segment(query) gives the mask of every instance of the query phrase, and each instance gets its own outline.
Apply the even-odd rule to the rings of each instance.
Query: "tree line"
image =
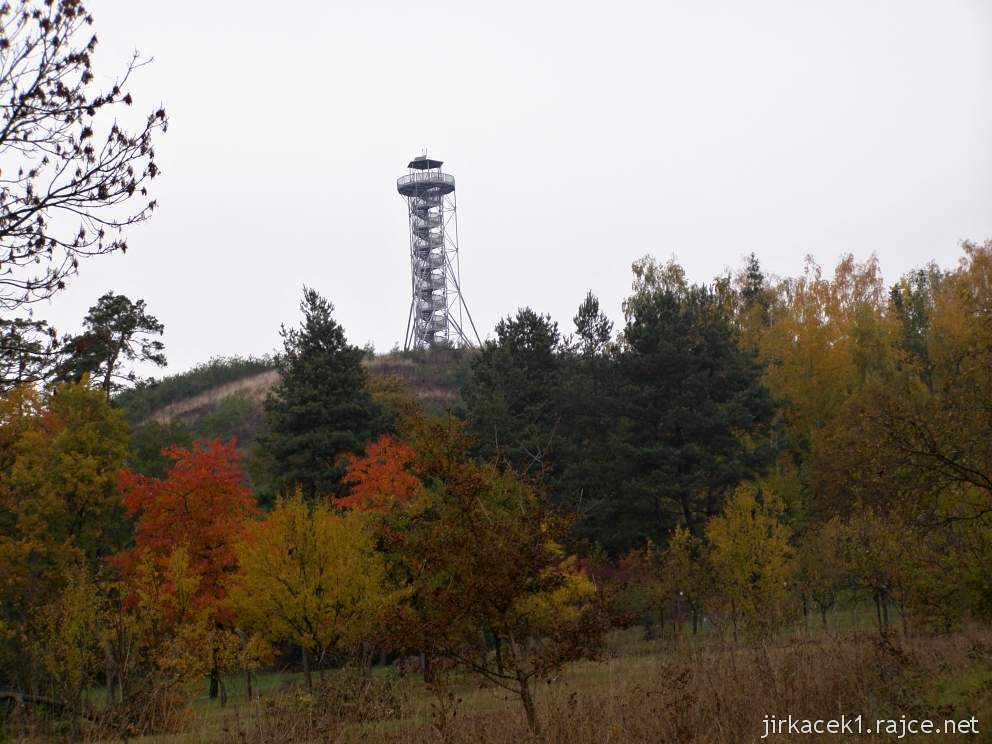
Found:
[[[879,630],[887,633],[899,615],[902,627],[951,629],[965,618],[988,618],[987,570],[991,502],[992,296],[989,289],[992,244],[964,243],[958,266],[947,271],[931,263],[886,286],[876,258],[860,263],[846,255],[829,274],[808,258],[801,277],[767,278],[754,254],[739,269],[700,286],[688,283],[680,266],[646,258],[634,264],[633,294],[624,302],[624,325],[615,336],[591,293],[582,303],[567,336],[551,318],[526,308],[501,321],[476,360],[464,397],[479,456],[505,459],[537,479],[560,507],[578,514],[570,545],[625,587],[623,594],[648,625],[676,617],[736,629],[741,619],[781,624],[817,612],[825,623],[840,594],[853,592],[873,605]]]
[[[166,447],[161,476],[142,474],[129,467],[129,429],[120,411],[88,376],[44,389],[22,384],[3,397],[0,417],[0,561],[4,565],[0,649],[4,694],[50,707],[80,725],[88,719],[116,733],[172,730],[182,725],[189,696],[207,678],[211,695],[226,700],[226,678],[243,674],[249,698],[254,696],[253,672],[295,648],[308,687],[313,685],[312,669],[354,662],[369,673],[374,657],[419,654],[426,680],[454,664],[518,696],[532,730],[539,730],[532,686],[574,660],[597,653],[608,615],[594,584],[564,545],[569,523],[527,479],[498,463],[477,460],[463,423],[453,418],[429,419],[400,388],[370,391],[358,349],[348,345],[326,299],[307,289],[301,327],[285,331],[280,383],[268,399],[269,432],[264,442],[278,490],[273,503],[261,508],[248,486],[233,441],[210,440]]]
[[[103,719],[149,731],[179,726],[187,697],[202,678],[221,699],[230,673],[243,674],[251,695],[253,672],[295,648],[308,685],[314,668],[353,662],[368,670],[377,656],[417,655],[426,679],[453,664],[517,695],[532,729],[539,730],[532,685],[574,660],[596,656],[608,627],[640,621],[648,630],[708,627],[728,637],[766,638],[798,621],[824,625],[842,593],[855,593],[874,606],[879,632],[950,629],[965,618],[988,618],[990,327],[992,244],[966,245],[957,269],[925,268],[886,288],[876,263],[844,258],[828,278],[810,261],[801,277],[773,282],[752,256],[738,274],[693,286],[674,262],[637,261],[623,328],[616,336],[590,293],[578,309],[574,334],[562,335],[552,320],[526,308],[505,319],[470,364],[463,415],[427,416],[397,381],[367,379],[360,349],[349,344],[325,297],[305,289],[299,327],[284,328],[278,383],[266,402],[267,431],[256,444],[254,488],[249,488],[233,441],[184,441],[162,448],[158,472],[137,471],[128,425],[104,389],[105,376],[7,390],[0,414],[0,551],[5,569],[0,645],[7,688],[66,710],[93,713],[95,685],[104,689]]]

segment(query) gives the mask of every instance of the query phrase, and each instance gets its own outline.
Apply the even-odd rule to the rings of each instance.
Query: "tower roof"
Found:
[[[441,167],[443,161],[431,159],[424,155],[422,156],[418,156],[408,163],[408,168],[419,170],[423,170]]]

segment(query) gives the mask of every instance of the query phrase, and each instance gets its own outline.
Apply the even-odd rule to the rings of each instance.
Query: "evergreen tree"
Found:
[[[163,343],[153,337],[163,335],[164,325],[147,312],[144,300],[131,301],[128,297],[108,292],[89,310],[84,320],[85,331],[69,341],[68,348],[70,355],[61,372],[65,379],[78,380],[88,373],[93,384],[103,390],[108,397],[128,383],[134,383],[139,380],[133,371],[123,372],[122,365],[126,362],[149,362],[161,367],[166,365]]]
[[[298,485],[308,501],[324,495],[342,495],[341,478],[345,471],[344,455],[360,453],[379,428],[380,414],[366,387],[366,374],[362,364],[364,350],[348,344],[343,329],[332,317],[333,305],[315,290],[306,287],[300,307],[304,317],[300,328],[280,329],[285,351],[276,362],[281,378],[264,403],[269,432],[260,439],[270,488],[289,495]]]
[[[7,394],[19,385],[33,383],[49,379],[56,371],[62,352],[56,332],[44,321],[20,318],[7,319],[0,317],[0,394]]]
[[[595,543],[601,540],[605,525],[599,518],[600,507],[612,499],[617,489],[614,453],[611,447],[611,439],[617,423],[616,366],[615,349],[611,343],[613,324],[601,311],[598,299],[589,291],[579,307],[573,320],[579,342],[571,344],[561,356],[562,371],[558,393],[561,422],[559,429],[557,470],[552,495],[558,503],[579,517],[574,528],[574,535],[580,543]]]
[[[612,338],[613,324],[600,310],[599,300],[590,290],[586,297],[579,307],[576,315],[573,320],[578,338],[578,349],[585,357],[602,353]]]
[[[563,341],[555,321],[528,308],[500,321],[496,329],[496,341],[487,343],[472,365],[471,375],[463,391],[472,432],[477,442],[476,451],[484,457],[499,456],[540,483],[554,502],[579,516],[574,537],[581,543],[597,542],[603,527],[594,514],[600,504],[616,491],[614,456],[609,444],[616,420],[614,360],[609,346],[613,324],[600,312],[598,299],[590,292],[581,304],[574,319],[578,342]]]
[[[514,316],[500,320],[496,327],[496,340],[486,342],[472,366],[471,375],[463,390],[471,424],[471,431],[478,444],[478,452],[485,457],[499,455],[517,468],[532,475],[549,474],[559,418],[558,399],[561,336],[556,322],[546,315],[540,315],[530,308],[523,308]]]
[[[770,304],[766,284],[766,279],[756,255],[752,252],[746,259],[744,268],[739,280],[739,291],[744,308],[748,308],[754,305],[761,305],[766,313]]]
[[[619,421],[614,452],[621,479],[620,497],[600,513],[609,527],[604,539],[609,547],[627,547],[649,537],[659,539],[672,527],[681,523],[698,535],[705,519],[720,512],[725,496],[740,482],[759,473],[770,461],[773,454],[766,435],[774,413],[773,399],[760,380],[760,369],[750,354],[741,348],[728,310],[711,287],[687,284],[682,268],[673,262],[661,266],[649,257],[634,264],[634,293],[623,305],[626,319],[619,362]]]
[[[757,353],[759,341],[772,321],[776,297],[763,271],[756,255],[752,253],[745,260],[744,266],[732,281],[728,282],[736,327],[740,335],[740,342],[747,349]]]

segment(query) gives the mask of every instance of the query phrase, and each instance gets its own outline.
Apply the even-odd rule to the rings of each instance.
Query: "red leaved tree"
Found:
[[[129,517],[136,517],[134,546],[120,556],[120,565],[126,574],[135,567],[143,554],[150,553],[164,571],[172,553],[181,546],[190,557],[190,568],[199,577],[200,583],[195,600],[201,606],[216,605],[225,597],[224,578],[236,568],[235,545],[243,535],[246,520],[258,511],[243,478],[233,440],[227,443],[215,440],[209,442],[195,442],[190,449],[173,446],[162,452],[175,462],[163,479],[148,477],[124,469],[120,481],[125,510]]]
[[[227,443],[213,440],[209,442],[196,442],[188,449],[173,446],[162,451],[175,462],[162,480],[137,474],[124,469],[120,479],[124,507],[129,517],[136,517],[134,546],[116,558],[126,580],[150,569],[159,583],[158,590],[163,596],[175,595],[183,600],[174,604],[191,608],[210,631],[211,657],[211,697],[218,693],[221,662],[225,647],[230,644],[232,619],[225,602],[227,594],[226,580],[237,568],[236,545],[243,538],[247,520],[258,512],[243,478],[233,440]],[[182,585],[173,580],[177,558],[186,565]],[[176,623],[188,623],[188,614],[174,619]]]
[[[348,495],[339,499],[337,503],[343,506],[366,511],[387,511],[392,504],[409,502],[422,486],[417,474],[417,453],[410,445],[387,435],[383,436],[369,444],[363,456],[349,456],[344,481],[350,490]]]

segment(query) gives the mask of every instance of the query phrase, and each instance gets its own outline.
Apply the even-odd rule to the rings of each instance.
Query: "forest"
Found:
[[[769,717],[820,721],[855,715],[873,729],[853,739],[887,741],[924,730],[971,737],[987,733],[992,705],[992,242],[961,242],[952,266],[931,262],[900,276],[885,276],[877,256],[844,255],[831,267],[808,257],[799,276],[772,276],[754,252],[715,278],[690,277],[676,259],[635,260],[620,323],[612,322],[591,290],[562,323],[535,307],[509,308],[480,346],[382,354],[350,342],[332,301],[316,287],[304,287],[296,318],[272,318],[282,344],[271,356],[219,358],[156,381],[141,371],[167,365],[165,325],[144,301],[110,290],[95,300],[75,333],[58,333],[39,312],[93,259],[127,251],[126,230],[152,218],[157,170],[154,145],[169,127],[164,108],[138,117],[136,127],[96,125],[133,104],[125,85],[139,58],[106,90],[94,82],[92,18],[78,0],[20,1],[0,7],[1,180],[0,185],[0,741],[145,742],[687,742],[798,741],[819,730],[768,735]],[[214,393],[209,405],[181,418],[177,404]]]
[[[398,740],[470,740],[464,721],[491,715],[458,711],[460,686],[500,692],[519,706],[522,730],[539,739],[564,720],[548,709],[551,685],[599,665],[657,662],[669,686],[720,669],[743,652],[739,673],[760,675],[820,654],[853,654],[858,665],[890,664],[905,674],[965,654],[979,694],[987,671],[992,432],[992,244],[965,244],[957,267],[926,266],[886,285],[877,261],[846,257],[826,275],[810,258],[802,276],[772,280],[751,255],[740,269],[705,284],[691,284],[678,264],[645,258],[636,262],[622,327],[615,331],[589,292],[567,331],[528,307],[504,318],[481,350],[466,353],[460,404],[445,412],[426,413],[399,378],[367,375],[364,350],[349,344],[328,300],[308,288],[297,325],[283,330],[284,349],[271,361],[280,378],[264,403],[264,425],[246,450],[220,438],[200,438],[181,423],[131,430],[120,402],[128,395],[103,386],[120,372],[107,353],[73,342],[49,380],[6,384],[0,414],[0,556],[4,562],[2,663],[7,731],[54,731],[90,739],[197,731],[206,704],[237,711],[237,735],[264,742],[291,719],[305,741],[389,733],[383,721],[403,720]],[[893,716],[922,705],[933,689],[901,680],[897,694],[867,672],[856,680]],[[413,687],[428,701],[426,718],[398,713]],[[754,734],[759,716],[720,739]],[[277,693],[266,687],[273,676],[285,679]]]

